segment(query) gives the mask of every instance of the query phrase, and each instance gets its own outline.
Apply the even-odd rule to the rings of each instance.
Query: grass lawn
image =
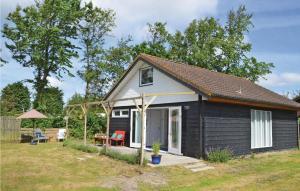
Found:
[[[194,173],[180,166],[158,168],[144,167],[142,168],[95,154],[89,154],[68,148],[62,147],[62,143],[48,143],[35,146],[27,144],[1,144],[1,190],[20,190],[24,191],[41,190],[132,190],[299,190],[300,186],[300,151],[296,150],[277,152],[255,155],[255,158],[238,159],[232,160],[225,164],[217,164],[213,170]]]

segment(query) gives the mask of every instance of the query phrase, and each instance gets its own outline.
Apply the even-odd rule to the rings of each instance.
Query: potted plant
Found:
[[[153,153],[152,158],[152,164],[159,164],[161,161],[161,155],[159,155],[160,147],[160,143],[154,143],[152,146]]]

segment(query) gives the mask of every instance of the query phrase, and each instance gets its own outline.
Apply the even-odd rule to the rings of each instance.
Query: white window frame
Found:
[[[272,112],[270,111],[256,110],[252,109],[251,112],[251,149],[265,148],[272,147],[273,145],[273,140],[272,135],[273,137],[272,130]]]
[[[129,109],[116,109],[112,111],[112,118],[128,118],[129,116]],[[120,115],[116,115],[115,112],[116,112],[119,111],[120,113]],[[123,114],[123,111],[127,111],[128,113],[127,114]]]
[[[140,68],[139,73],[139,86],[144,86],[153,85],[154,77],[154,71],[153,67],[146,67],[144,68]],[[144,70],[148,70],[151,69],[152,71],[152,82],[144,84],[142,84],[142,73]]]

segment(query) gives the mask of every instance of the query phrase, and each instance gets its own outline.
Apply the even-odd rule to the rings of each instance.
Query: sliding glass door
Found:
[[[131,125],[130,142],[130,146],[133,147],[140,147],[141,145],[141,117],[140,112],[137,111],[139,110],[133,109],[131,111]]]
[[[168,152],[175,154],[181,154],[181,107],[170,107],[169,110],[169,131]]]
[[[182,154],[181,151],[181,142],[182,126],[181,107],[171,107],[167,108],[164,108],[168,111],[168,115],[166,115],[168,122],[168,138],[167,136],[168,142],[168,152],[175,154]],[[141,124],[141,116],[137,109],[132,109],[131,112],[131,125],[130,132],[131,130],[130,137],[130,147],[140,147],[141,145],[141,133],[142,129]],[[156,124],[156,127],[160,118],[150,117],[149,116],[150,113],[148,113],[148,118],[150,119],[144,119],[147,120],[158,120],[155,124],[155,121],[147,122],[147,124],[144,137],[145,137],[145,143],[147,143],[147,138],[148,140],[149,138],[148,143],[154,138],[150,136],[150,135],[146,136],[146,132],[151,133],[151,136],[155,136],[156,134],[151,131],[151,124],[155,126]],[[163,128],[159,125],[160,126],[155,128]],[[159,138],[155,141],[160,140],[160,136]],[[152,144],[149,144],[149,148],[150,146]]]

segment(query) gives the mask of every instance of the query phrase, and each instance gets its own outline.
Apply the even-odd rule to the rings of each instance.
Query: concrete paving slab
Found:
[[[160,164],[156,165],[151,164],[151,155],[153,154],[152,152],[148,150],[148,151],[146,150],[145,154],[145,158],[150,161],[148,164],[149,166],[154,167],[166,166],[179,165],[184,165],[192,163],[202,162],[204,161],[195,158],[179,155],[177,155],[165,152],[161,152],[160,154],[162,155],[161,162]],[[137,148],[133,148],[122,146],[111,146],[110,149],[117,151],[124,154],[133,154],[137,152],[138,150]]]

